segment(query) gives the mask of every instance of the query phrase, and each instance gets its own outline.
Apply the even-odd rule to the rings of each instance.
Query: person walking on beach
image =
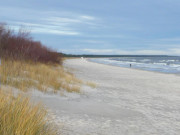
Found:
[[[130,63],[130,69],[132,65]]]

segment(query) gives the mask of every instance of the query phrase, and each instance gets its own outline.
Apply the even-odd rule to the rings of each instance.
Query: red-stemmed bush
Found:
[[[62,57],[59,53],[48,48],[43,45],[42,44],[42,43],[38,41],[34,41],[30,36],[30,33],[22,29],[20,29],[18,33],[16,32],[15,32],[6,25],[1,23],[0,26],[0,57],[7,58],[22,60],[30,60],[35,62],[52,63],[61,63],[61,59]]]

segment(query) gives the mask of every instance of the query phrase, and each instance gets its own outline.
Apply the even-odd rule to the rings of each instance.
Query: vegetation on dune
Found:
[[[79,92],[81,88],[77,85],[79,85],[81,81],[77,79],[71,74],[65,71],[61,65],[62,61],[62,55],[42,45],[41,42],[34,41],[30,36],[29,32],[23,29],[20,29],[19,32],[15,32],[6,25],[4,24],[0,24],[0,56],[2,59],[2,65],[0,69],[1,76],[1,80],[2,84],[9,85],[17,88],[21,90],[26,91],[30,88],[35,88],[42,91],[53,90],[51,91],[56,92],[59,90],[66,90],[69,92]]]
[[[48,124],[48,120],[46,115],[46,111],[43,107],[43,106],[39,104],[33,105],[30,103],[30,99],[28,97],[24,97],[21,95],[14,97],[13,94],[8,94],[2,90],[0,90],[0,135],[55,135],[56,133],[52,126],[51,126]]]
[[[10,86],[18,89],[23,91],[27,91],[32,88],[39,90],[43,92],[53,92],[55,93],[61,90],[64,90],[70,92],[80,92],[80,87],[82,83],[94,88],[97,86],[93,83],[89,82],[85,83],[78,79],[72,74],[65,70],[61,64],[63,59],[62,60],[62,55],[42,45],[41,42],[34,41],[29,35],[29,33],[21,29],[20,29],[18,33],[13,31],[4,24],[0,24],[0,56],[1,60],[0,73],[0,78],[1,84]],[[7,91],[6,88],[3,92],[0,88],[0,135],[55,135],[56,133],[52,127],[48,123],[46,114],[46,110],[40,105],[33,105],[30,103],[30,99],[21,95],[15,96]]]
[[[97,86],[97,84],[93,82],[88,82],[90,81],[86,82],[86,85],[90,86],[92,88],[96,88]]]
[[[58,53],[44,46],[39,42],[33,40],[29,35],[29,33],[21,29],[20,29],[18,33],[13,31],[4,24],[0,24],[0,56],[1,60],[0,73],[0,80],[2,85],[6,85],[25,91],[29,90],[30,88],[34,88],[44,92],[49,91],[56,92],[59,90],[65,90],[69,92],[80,92],[80,88],[79,85],[81,81],[77,79],[70,73],[64,70],[65,69],[61,66],[62,60],[62,56]],[[40,105],[32,105],[29,98],[23,97],[22,95],[14,96],[6,91],[8,89],[5,89],[6,93],[0,90],[0,135],[52,135],[56,134],[48,123],[46,115],[46,110]]]
[[[44,46],[43,45],[42,43],[38,41],[34,41],[27,30],[23,29],[19,29],[19,31],[17,32],[15,32],[6,25],[1,23],[0,26],[0,56],[1,58],[17,60],[30,60],[34,62],[51,63],[61,63],[61,55],[57,52],[50,49]]]
[[[21,90],[26,91],[30,88],[35,88],[41,91],[45,92],[49,90],[50,91],[56,92],[59,90],[65,90],[69,92],[80,92],[80,87],[81,81],[78,79],[74,77],[74,75],[66,71],[65,71],[63,67],[59,65],[46,64],[42,63],[33,63],[32,61],[28,61],[24,62],[18,61],[6,60],[2,59],[2,65],[0,69],[1,79],[2,84],[8,85],[17,88]]]

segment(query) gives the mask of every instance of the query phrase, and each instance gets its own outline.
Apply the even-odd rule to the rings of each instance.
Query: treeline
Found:
[[[13,32],[15,31],[11,29],[5,24],[0,23],[0,56],[1,58],[17,60],[30,60],[34,62],[51,63],[61,63],[62,55],[44,46],[41,42],[37,41],[34,41],[30,35],[30,33],[24,29],[20,28],[18,32]]]
[[[93,54],[95,55],[90,55],[86,54],[80,55],[67,54],[63,54],[64,57],[78,57],[93,58],[102,58],[117,57],[167,57],[167,55],[97,55]]]

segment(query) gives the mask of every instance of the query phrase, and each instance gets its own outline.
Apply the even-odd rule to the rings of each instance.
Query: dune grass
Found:
[[[14,97],[12,93],[7,93],[7,89],[5,93],[3,90],[0,90],[0,135],[54,135],[57,133],[56,132],[48,123],[45,109],[39,104],[33,105],[30,103],[30,99],[28,97],[24,97],[21,95]]]
[[[62,66],[53,64],[47,64],[37,62],[35,63],[31,61],[22,61],[6,59],[1,59],[2,61],[0,68],[0,79],[2,84],[6,86],[11,86],[23,91],[27,91],[34,88],[43,92],[52,92],[56,93],[59,91],[80,92],[80,85],[85,84],[95,89],[96,84],[91,82],[84,82],[78,79],[71,73],[64,69]],[[14,97],[13,94],[9,94],[5,88],[6,93],[0,89],[0,135],[55,135],[56,133],[54,129],[48,124],[48,120],[46,115],[47,113],[45,109],[40,104],[34,105],[30,104],[30,99],[21,95]]]
[[[90,86],[92,88],[96,88],[97,86],[97,84],[93,82],[88,81],[87,83],[86,81],[86,85]]]
[[[44,92],[51,91],[55,93],[59,91],[60,90],[65,90],[69,92],[80,92],[80,84],[83,82],[78,79],[72,74],[66,71],[65,71],[63,67],[59,65],[48,64],[38,63],[34,63],[30,61],[24,61],[6,60],[2,59],[2,66],[0,66],[1,82],[2,84],[11,86],[19,89],[23,91],[26,91],[30,89],[30,88],[34,88]]]

